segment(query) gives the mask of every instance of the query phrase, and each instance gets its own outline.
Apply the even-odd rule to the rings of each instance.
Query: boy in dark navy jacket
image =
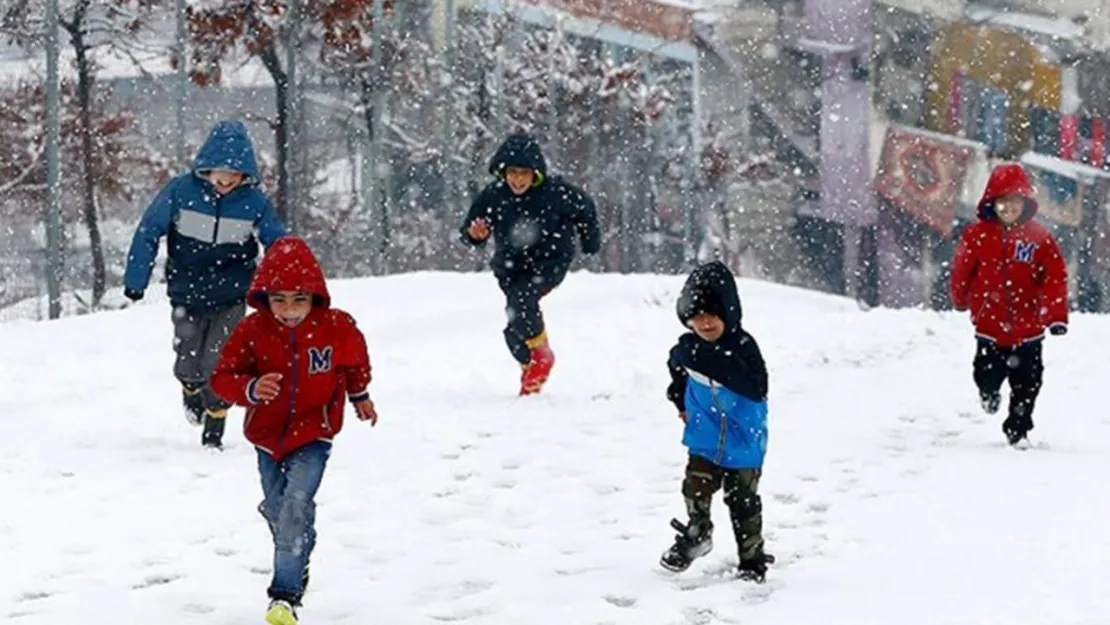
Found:
[[[672,571],[685,571],[696,558],[706,555],[712,548],[711,498],[722,486],[738,548],[740,578],[763,582],[768,565],[775,559],[764,552],[761,499],[757,491],[767,445],[768,373],[756,340],[741,327],[741,305],[734,277],[725,265],[716,261],[698,266],[687,279],[677,304],[678,319],[693,331],[682,335],[671,351],[668,364],[672,380],[666,395],[676,406],[685,425],[683,441],[690,451],[682,488],[689,519],[686,525],[674,518],[670,524],[679,532],[672,547],[662,555],[661,566]]]
[[[575,240],[579,241],[584,254],[596,254],[602,245],[594,201],[587,193],[559,176],[549,176],[546,161],[537,140],[524,132],[508,136],[491,160],[489,170],[497,179],[487,185],[473,202],[460,232],[464,243],[482,247],[492,235],[495,249],[490,265],[505,296],[508,321],[503,333],[510,353],[522,365],[521,395],[538,394],[547,380],[555,361],[540,308],[540,300],[562,282],[575,256]]]
[[[216,123],[196,157],[191,171],[169,181],[147,208],[133,237],[124,275],[125,296],[134,301],[141,300],[148,286],[161,239],[166,236],[168,256],[165,271],[174,327],[176,359],[173,372],[181,384],[186,417],[194,425],[204,422],[203,445],[220,449],[229,405],[210,390],[206,383],[226,339],[245,314],[245,296],[255,271],[259,238],[266,247],[286,233],[265,193],[259,188],[260,176],[253,148],[245,125],[234,120]]]

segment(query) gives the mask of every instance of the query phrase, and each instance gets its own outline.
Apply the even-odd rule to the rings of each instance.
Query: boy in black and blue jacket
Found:
[[[733,275],[724,264],[716,261],[697,266],[685,283],[676,307],[680,322],[693,331],[682,335],[670,353],[668,364],[672,380],[667,393],[685,424],[683,443],[690,451],[682,488],[689,519],[686,525],[674,518],[670,524],[678,531],[674,545],[661,556],[661,566],[672,571],[685,571],[695,559],[709,553],[712,548],[711,498],[722,486],[738,549],[740,578],[763,582],[768,565],[775,559],[764,552],[762,533],[762,505],[758,490],[767,445],[768,373],[756,340],[741,327],[741,304]]]

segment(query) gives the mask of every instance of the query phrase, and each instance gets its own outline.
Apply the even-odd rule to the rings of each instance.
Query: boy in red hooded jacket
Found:
[[[953,259],[950,288],[952,302],[956,310],[970,310],[978,341],[973,367],[983,409],[990,414],[997,413],[1001,402],[1000,390],[1003,382],[1009,380],[1011,392],[1008,416],[1002,424],[1009,444],[1022,448],[1028,445],[1027,434],[1033,427],[1032,415],[1043,377],[1042,344],[1046,329],[1055,336],[1067,333],[1068,311],[1067,268],[1057,242],[1048,229],[1033,220],[1037,206],[1028,176],[1020,164],[1006,163],[994,168],[978,207],[979,220],[966,229],[960,239]]]
[[[245,437],[256,447],[264,499],[259,509],[271,529],[275,549],[273,580],[267,592],[271,600],[266,619],[271,625],[295,625],[308,576],[308,560],[315,543],[315,498],[333,442],[343,425],[344,401],[352,401],[359,419],[376,424],[377,414],[366,390],[372,374],[365,341],[352,316],[331,306],[323,272],[307,244],[297,237],[282,237],[268,249],[247,292],[247,304],[257,310],[238,325],[223,348],[210,381],[212,390],[227,401],[247,407],[244,425]]]

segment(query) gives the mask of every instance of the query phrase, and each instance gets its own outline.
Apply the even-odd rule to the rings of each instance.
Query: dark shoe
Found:
[[[1016,449],[1023,450],[1029,449],[1032,446],[1027,437],[1027,432],[1022,432],[1006,429],[1004,432],[1006,436],[1008,444]]]
[[[775,556],[761,552],[752,558],[746,559],[741,559],[739,566],[739,578],[748,581],[752,581],[758,583],[764,583],[768,565],[775,563]]]
[[[672,519],[671,526],[680,533],[676,535],[674,544],[661,556],[660,564],[663,568],[675,572],[685,571],[692,563],[696,559],[708,554],[712,549],[712,523],[708,520],[687,525],[683,524],[676,519]]]
[[[203,385],[182,382],[182,400],[185,418],[192,426],[200,426],[204,420],[204,414],[202,390]]]
[[[225,429],[225,425],[227,413],[227,409],[207,409],[204,414],[204,427],[202,435],[202,445],[211,448],[218,450],[223,450],[222,439]]]
[[[1000,407],[1001,401],[1001,396],[1000,392],[996,391],[993,393],[980,393],[981,408],[987,413],[992,415],[997,413]]]

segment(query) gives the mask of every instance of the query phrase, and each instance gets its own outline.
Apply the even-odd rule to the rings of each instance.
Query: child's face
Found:
[[[308,316],[312,308],[312,298],[310,294],[290,291],[277,291],[269,294],[268,299],[271,312],[279,322],[288,327],[292,328],[297,326]]]
[[[208,172],[206,177],[220,195],[224,195],[233,190],[243,182],[245,175],[241,172],[215,169]]]
[[[691,318],[691,324],[694,331],[701,339],[709,342],[713,342],[717,340],[723,335],[725,328],[723,320],[715,315],[707,313],[700,313]]]
[[[517,167],[508,167],[505,171],[505,179],[511,190],[516,195],[522,195],[527,192],[533,183],[535,174],[532,169]]]
[[[1006,225],[1013,225],[1019,220],[1024,210],[1025,200],[1021,196],[1011,195],[996,200],[995,206],[995,210],[1001,222]]]

